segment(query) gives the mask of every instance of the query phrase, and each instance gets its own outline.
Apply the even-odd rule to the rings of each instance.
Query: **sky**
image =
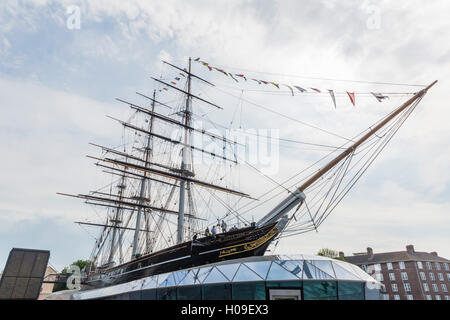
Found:
[[[404,250],[406,245],[414,244],[417,251],[437,251],[440,256],[450,258],[450,147],[448,84],[450,77],[450,31],[447,14],[450,10],[450,3],[445,0],[427,2],[411,0],[381,1],[338,0],[302,1],[212,1],[27,0],[3,0],[0,7],[0,168],[0,270],[4,264],[12,247],[51,249],[50,263],[60,270],[75,260],[88,258],[96,235],[91,229],[83,229],[72,222],[98,214],[77,201],[56,196],[56,192],[82,193],[102,182],[102,175],[85,155],[97,152],[88,142],[110,145],[117,144],[120,131],[117,125],[104,115],[126,118],[129,111],[114,100],[118,97],[136,101],[135,91],[150,93],[157,86],[150,77],[168,73],[161,59],[185,66],[189,57],[196,57],[225,69],[279,82],[346,91],[413,92],[419,87],[342,81],[336,79],[423,85],[439,80],[364,177],[318,231],[281,241],[275,253],[315,253],[321,248],[328,247],[348,254],[364,251],[369,245],[375,252]],[[379,119],[407,98],[393,96],[386,102],[357,96],[357,106],[352,108],[346,96],[337,96],[338,109],[333,110],[329,97],[316,98],[267,95],[241,90],[251,88],[251,84],[238,84],[195,63],[194,71],[225,89],[232,86],[235,94],[289,116],[346,137],[351,137]],[[277,129],[282,138],[300,138],[318,143],[339,144],[341,140],[256,107],[242,100],[228,98],[221,101],[226,106],[216,121],[229,122],[238,106],[242,108],[241,120],[250,128]],[[312,161],[317,154],[291,148],[280,147],[279,171],[270,176],[280,182]],[[270,184],[243,182],[254,194],[262,194]],[[211,91],[199,91],[203,96],[210,97]]]

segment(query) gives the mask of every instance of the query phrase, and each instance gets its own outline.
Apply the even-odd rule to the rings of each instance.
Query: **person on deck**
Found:
[[[223,219],[221,223],[222,232],[225,233],[227,230],[227,225],[224,221]]]
[[[214,225],[211,231],[212,232],[212,236],[215,237],[217,233],[216,226]]]
[[[207,227],[205,231],[205,236],[209,237],[210,235],[211,237],[211,234],[208,227]]]

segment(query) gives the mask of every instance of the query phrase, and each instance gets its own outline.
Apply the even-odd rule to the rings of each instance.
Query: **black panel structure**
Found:
[[[50,251],[44,250],[25,249],[13,248],[10,252],[4,271],[3,275],[0,281],[0,299],[10,299],[33,300],[38,299],[42,283],[46,270],[50,255]]]

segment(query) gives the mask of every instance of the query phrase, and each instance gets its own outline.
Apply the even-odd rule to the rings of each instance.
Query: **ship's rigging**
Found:
[[[219,129],[230,129],[208,118],[209,111],[200,115],[196,113],[193,104],[220,111],[224,108],[204,96],[209,96],[203,91],[193,94],[192,83],[200,84],[234,97],[225,86],[218,87],[192,72],[190,58],[187,69],[165,62],[186,80],[183,88],[163,78],[153,80],[163,88],[171,88],[178,104],[160,101],[156,89],[151,96],[136,92],[148,105],[116,99],[133,111],[132,117],[126,121],[110,117],[119,123],[127,135],[119,149],[91,143],[102,151],[102,157],[89,156],[99,168],[112,177],[111,184],[87,194],[65,195],[83,199],[89,205],[105,209],[107,214],[103,222],[77,221],[81,226],[100,227],[101,231],[91,255],[92,268],[108,268],[156,251],[182,243],[204,233],[205,228],[220,224],[221,220],[239,227],[248,226],[253,220],[250,216],[270,201],[281,197],[286,198],[266,215],[260,214],[255,226],[263,227],[289,214],[287,224],[277,237],[281,238],[316,230],[320,226],[373,162],[416,107],[432,84],[417,92],[411,93],[412,97],[399,107],[358,135],[348,138],[310,124],[241,97],[240,99],[256,107],[346,141],[340,145],[318,143],[254,134],[256,139],[263,137],[270,140],[317,148],[328,153],[313,164],[287,179],[277,181],[254,166],[236,151],[246,145],[222,133]],[[241,165],[245,165],[275,186],[255,199],[235,186],[239,180],[239,175],[232,171]],[[209,148],[196,144],[198,136],[208,141]],[[205,129],[197,126],[198,119],[210,124],[211,129]],[[195,164],[201,162],[201,171],[197,170]]]

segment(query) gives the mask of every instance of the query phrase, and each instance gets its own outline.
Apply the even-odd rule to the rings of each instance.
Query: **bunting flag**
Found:
[[[279,84],[272,82],[269,83],[275,86],[279,89],[279,87],[280,89]]]
[[[354,107],[355,105],[355,93],[353,92],[354,93],[347,92],[348,95],[352,104],[353,104]]]
[[[242,78],[247,82],[247,77],[243,74],[233,74],[222,69],[208,65],[210,64],[197,58],[193,61],[195,61],[200,63],[209,69],[209,71],[215,70],[227,76],[229,76],[235,81],[239,83],[238,79],[234,76]],[[308,90],[302,87],[295,85],[281,84],[289,88],[292,96],[294,96],[294,92],[293,88],[297,89],[301,93],[308,92]],[[270,81],[266,81],[261,79],[250,78],[259,84],[270,85],[270,84],[280,89],[280,84]],[[381,102],[386,99],[389,99],[389,97],[380,93],[370,92],[377,100],[377,101]],[[335,93],[333,89],[327,89],[332,99],[335,109],[337,108]],[[349,97],[352,104],[355,106],[355,92],[351,92],[345,91]],[[309,87],[311,88],[308,88],[318,93],[322,93],[321,89]],[[181,76],[186,77],[184,73],[180,73]],[[179,78],[175,78],[175,80],[179,81]],[[168,90],[167,88],[163,88],[164,90]]]
[[[303,88],[298,86],[293,86],[300,91],[302,93],[307,91],[307,90]]]
[[[289,88],[291,92],[292,96],[294,96],[294,92],[291,86],[284,84],[283,85]]]
[[[176,85],[177,83],[173,81],[172,81],[169,83]]]
[[[385,99],[389,99],[389,97],[381,94],[382,93],[377,93],[371,92],[372,95],[380,102],[381,102]]]
[[[180,81],[182,79],[178,77],[175,77],[176,82],[177,81]]]
[[[213,66],[214,69],[222,73],[227,76],[230,75],[228,73],[221,69],[214,67]]]
[[[336,102],[335,98],[334,91],[330,89],[328,89],[329,92],[333,102],[335,108],[336,110]]]

